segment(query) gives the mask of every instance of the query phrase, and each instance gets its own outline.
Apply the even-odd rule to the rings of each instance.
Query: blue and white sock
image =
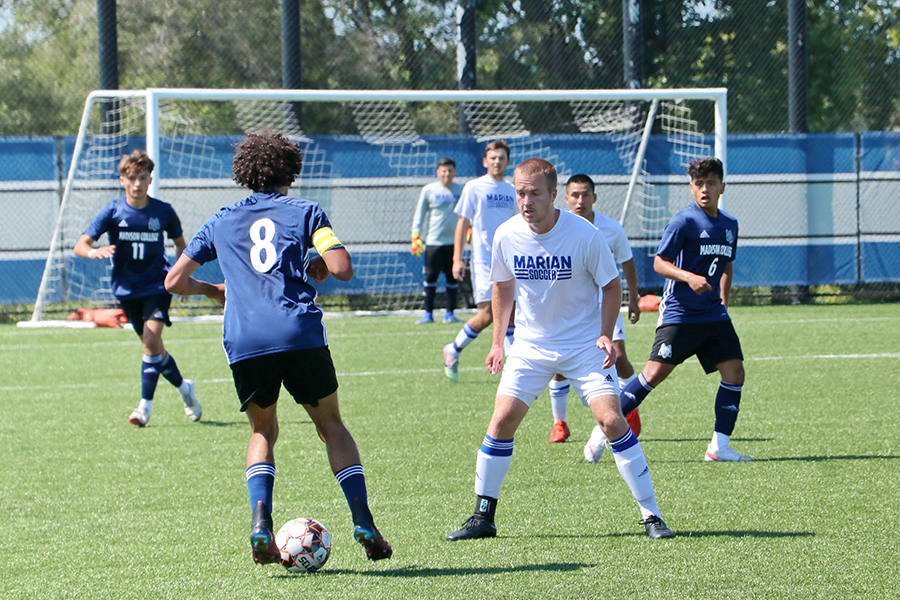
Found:
[[[347,467],[334,474],[342,489],[351,512],[354,525],[373,525],[374,521],[368,506],[367,490],[364,472],[361,464],[356,464]]]
[[[147,400],[152,401],[154,397],[160,374],[159,367],[163,360],[162,354],[152,355],[143,354],[141,369],[141,380],[142,398]]]
[[[474,330],[468,323],[466,323],[455,338],[453,345],[454,349],[458,353],[463,349],[474,341],[478,337],[479,333]]]
[[[183,383],[183,378],[173,357],[172,354],[167,352],[165,359],[162,360],[158,366],[160,374],[170,383],[177,388],[181,387]]]
[[[655,388],[648,383],[641,373],[638,376],[630,381],[620,393],[620,399],[622,411],[624,415],[628,415],[643,402],[646,396]]]
[[[715,401],[715,414],[716,418],[714,431],[729,436],[733,433],[738,415],[741,400],[742,386],[729,383],[722,381],[718,389]]]
[[[560,380],[552,379],[549,384],[549,392],[554,420],[559,420],[565,422],[567,417],[566,402],[570,389],[570,385],[567,379]]]
[[[255,508],[257,503],[261,501],[265,503],[271,513],[273,506],[273,493],[275,473],[275,465],[271,463],[260,462],[252,465],[246,469],[246,481],[251,509]]]
[[[661,515],[655,497],[654,488],[644,453],[638,440],[630,429],[625,435],[618,439],[609,442],[619,472],[631,491],[641,510],[642,516],[645,519],[651,515]]]
[[[507,440],[497,440],[486,434],[481,447],[477,455],[476,467],[475,492],[476,496],[486,496],[492,498],[499,498],[500,490],[511,464],[514,441],[512,438]]]

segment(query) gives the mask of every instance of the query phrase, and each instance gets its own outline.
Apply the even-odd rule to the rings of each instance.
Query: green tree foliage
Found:
[[[729,87],[729,130],[733,132],[775,132],[787,130],[787,0],[641,0],[645,87]],[[138,89],[149,87],[267,88],[281,87],[280,0],[117,0],[120,87]],[[304,87],[315,89],[456,89],[456,7],[454,0],[301,0],[301,61]],[[477,87],[483,89],[617,88],[623,86],[622,0],[477,0]],[[0,135],[73,134],[87,94],[99,86],[96,17],[97,0],[0,0]],[[896,0],[807,0],[809,43],[809,129],[814,132],[892,129],[900,125],[900,18]],[[311,134],[346,130],[352,119],[347,109],[318,107],[304,111],[303,128]],[[448,106],[412,111],[423,131],[445,133],[454,131],[459,119]],[[569,122],[565,106],[540,107],[559,123]],[[522,115],[529,127],[549,115]],[[229,116],[222,114],[217,130],[228,131]]]

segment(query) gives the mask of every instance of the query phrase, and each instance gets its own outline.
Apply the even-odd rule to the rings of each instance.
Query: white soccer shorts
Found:
[[[623,316],[622,318],[622,313],[620,310],[614,330],[612,341],[625,341],[626,337],[625,334]]]
[[[552,349],[539,346],[518,338],[511,348],[504,365],[497,394],[515,397],[530,406],[534,401],[546,388],[551,378],[558,373],[566,377],[584,405],[589,407],[592,399],[600,396],[619,395],[618,375],[614,365],[608,369],[601,367],[607,354],[593,343],[579,348]]]
[[[492,296],[492,283],[490,277],[490,263],[484,263],[472,261],[470,265],[474,300],[476,304],[480,304],[484,302],[491,302]]]

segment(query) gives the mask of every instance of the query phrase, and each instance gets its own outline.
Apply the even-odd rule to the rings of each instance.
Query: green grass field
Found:
[[[302,515],[322,520],[334,536],[333,552],[326,567],[316,575],[291,575],[278,565],[258,566],[251,562],[248,541],[250,511],[244,479],[244,456],[249,429],[237,403],[216,324],[178,324],[166,331],[166,344],[186,376],[195,380],[204,412],[199,424],[185,418],[176,390],[161,380],[150,425],[140,430],[125,420],[138,402],[140,347],[131,330],[0,329],[0,500],[4,513],[0,535],[0,599],[461,599],[600,598],[623,599],[900,598],[900,550],[896,532],[900,506],[900,348],[900,312],[897,305],[735,308],[732,314],[744,348],[747,375],[734,446],[759,460],[740,464],[708,464],[701,459],[712,430],[716,376],[704,376],[697,361],[685,363],[642,404],[642,439],[664,518],[679,537],[655,542],[644,536],[637,507],[608,454],[596,466],[584,462],[581,449],[591,430],[590,413],[571,395],[568,415],[573,434],[567,444],[547,444],[552,419],[546,394],[537,401],[517,435],[514,460],[499,503],[497,539],[450,543],[443,538],[472,512],[475,457],[490,416],[497,380],[482,366],[490,335],[482,335],[462,356],[458,385],[442,375],[440,348],[459,331],[456,325],[414,326],[415,316],[331,318],[327,321],[345,421],[358,442],[366,470],[372,511],[396,552],[391,560],[371,564],[351,537],[349,512],[306,412],[282,396],[274,517],[277,524]],[[629,356],[639,370],[649,352],[656,314],[627,329]]]

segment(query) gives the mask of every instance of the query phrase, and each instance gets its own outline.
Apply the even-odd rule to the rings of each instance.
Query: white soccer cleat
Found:
[[[443,347],[444,369],[444,374],[452,381],[457,383],[459,379],[458,376],[459,354],[454,348],[452,342]]]
[[[710,462],[716,462],[720,461],[725,462],[732,462],[751,461],[755,458],[748,456],[739,454],[728,445],[716,450],[714,450],[710,444],[707,449],[705,456],[705,461]]]
[[[140,406],[134,410],[128,419],[129,423],[130,423],[139,427],[144,427],[149,420],[150,416],[149,412],[145,411]]]
[[[193,421],[199,421],[202,414],[202,408],[196,397],[194,383],[190,380],[184,378],[184,382],[188,387],[187,393],[182,394],[185,414]]]
[[[605,435],[599,425],[596,425],[587,443],[584,448],[584,454],[586,462],[595,463],[599,461],[608,443],[607,437]]]

